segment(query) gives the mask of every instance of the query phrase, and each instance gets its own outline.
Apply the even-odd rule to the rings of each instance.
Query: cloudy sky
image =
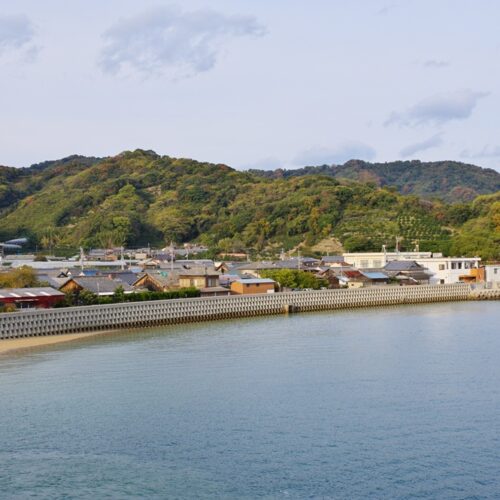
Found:
[[[224,163],[237,168],[272,168],[343,162],[351,158],[382,161],[399,159],[460,160],[500,170],[500,29],[500,2],[493,0],[187,0],[175,2],[140,0],[0,0],[0,165],[23,166],[76,153],[101,157],[136,148],[153,149],[159,153]]]

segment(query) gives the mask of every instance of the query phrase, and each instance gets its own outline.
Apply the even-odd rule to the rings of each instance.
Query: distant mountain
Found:
[[[378,186],[394,186],[402,194],[411,194],[426,198],[437,198],[450,202],[457,202],[470,201],[480,194],[489,194],[500,190],[500,173],[494,170],[454,161],[421,162],[417,160],[411,161],[398,161],[383,163],[371,163],[359,160],[351,160],[342,165],[327,165],[307,167],[291,170],[280,169],[272,171],[252,170],[254,174],[269,178],[285,178],[312,175],[325,175],[353,180],[360,182],[371,182]]]
[[[479,196],[470,202],[452,204],[438,200],[400,194],[394,186],[403,179],[401,172],[407,169],[407,190],[413,194],[418,190],[443,194],[455,200],[464,196],[455,196],[466,183],[475,183],[474,192],[490,192],[498,186],[497,173],[456,164],[426,164],[427,185],[422,187],[411,179],[411,170],[405,162],[399,169],[391,163],[370,170],[370,164],[354,161],[339,167],[321,167],[267,174],[237,171],[227,166],[157,155],[152,151],[137,150],[102,159],[74,156],[21,169],[0,167],[0,241],[27,235],[32,245],[50,252],[53,247],[92,247],[156,245],[197,241],[216,251],[246,250],[264,256],[303,246],[304,254],[308,248],[326,248],[326,244],[338,251],[380,250],[382,243],[392,248],[397,237],[402,238],[402,249],[411,249],[418,244],[420,249],[500,259],[500,192]],[[453,174],[447,186],[443,177],[448,168]],[[426,176],[417,168],[423,183]],[[489,185],[485,184],[483,176],[490,178]]]

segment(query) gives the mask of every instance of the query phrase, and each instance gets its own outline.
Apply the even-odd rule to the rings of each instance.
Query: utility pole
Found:
[[[122,245],[121,250],[121,270],[123,270],[125,269],[124,252],[124,248]]]
[[[399,244],[401,240],[401,237],[397,236],[396,239],[396,247],[395,249],[396,253],[399,253],[400,249]]]
[[[174,265],[175,249],[174,248],[173,241],[171,241],[169,249],[170,253],[170,268],[173,273]]]
[[[84,265],[84,251],[82,247],[80,247],[80,266],[82,271],[83,271]]]

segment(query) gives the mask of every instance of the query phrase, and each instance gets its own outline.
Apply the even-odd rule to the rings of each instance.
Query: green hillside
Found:
[[[0,168],[0,240],[26,235],[41,248],[82,245],[88,247],[158,245],[174,242],[197,241],[224,251],[246,249],[261,255],[276,253],[282,248],[291,249],[300,244],[309,247],[326,238],[336,238],[347,251],[379,250],[384,243],[393,248],[396,236],[402,237],[402,248],[412,249],[417,243],[424,249],[471,255],[478,254],[485,258],[500,258],[500,193],[478,197],[472,202],[451,205],[440,201],[427,201],[412,195],[401,195],[393,188],[317,174],[271,178],[232,169],[228,166],[160,156],[151,151],[138,150],[103,159],[76,157],[22,169]]]
[[[351,160],[342,165],[327,165],[290,170],[260,171],[253,171],[256,175],[274,178],[285,178],[320,174],[363,182],[371,182],[378,186],[394,186],[401,194],[414,194],[421,197],[432,199],[437,198],[450,202],[472,201],[476,196],[483,194],[490,194],[500,190],[500,173],[494,170],[453,161],[425,162],[415,161],[399,161],[383,163],[371,163],[358,160]]]

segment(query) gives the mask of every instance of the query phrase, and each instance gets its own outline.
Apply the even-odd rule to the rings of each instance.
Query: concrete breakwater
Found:
[[[0,339],[84,332],[159,325],[253,316],[362,307],[453,301],[480,300],[500,298],[500,290],[476,290],[468,284],[454,284],[450,285],[427,285],[404,287],[392,286],[342,290],[324,290],[240,296],[232,296],[170,300],[76,307],[56,309],[36,310],[0,314]]]

